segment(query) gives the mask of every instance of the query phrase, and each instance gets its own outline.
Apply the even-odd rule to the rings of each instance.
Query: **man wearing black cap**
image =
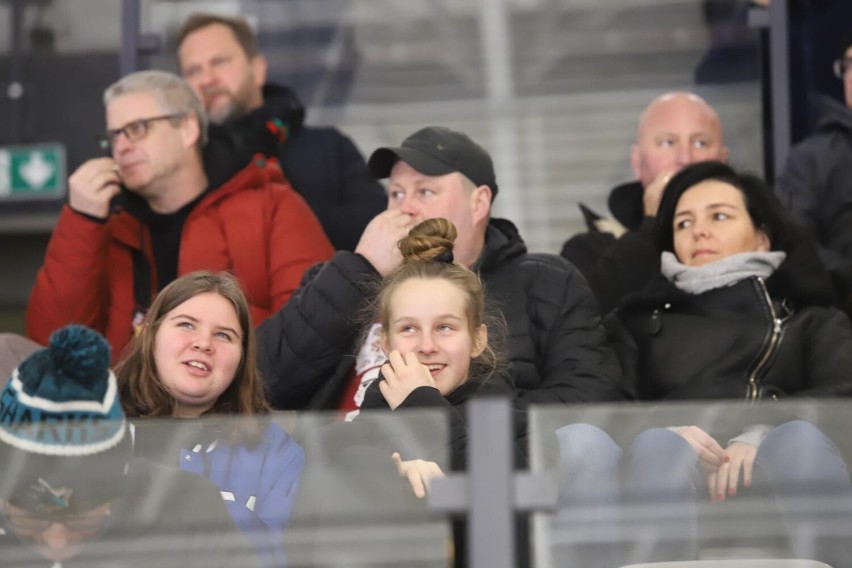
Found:
[[[257,558],[228,513],[216,486],[207,480],[189,473],[160,467],[132,457],[132,435],[119,402],[116,376],[109,370],[110,350],[104,338],[84,326],[68,326],[52,334],[49,347],[35,352],[20,364],[0,393],[0,564],[4,566],[102,567],[195,566],[202,568],[258,565]]]
[[[360,307],[373,296],[377,279],[388,275],[402,262],[397,243],[414,225],[428,218],[446,217],[457,227],[458,235],[454,251],[456,259],[480,273],[490,302],[501,309],[509,326],[508,360],[523,403],[615,400],[620,370],[611,350],[606,343],[593,297],[583,277],[568,262],[552,254],[529,254],[515,226],[507,220],[490,218],[491,204],[498,190],[492,161],[487,152],[465,134],[441,127],[428,127],[411,134],[400,147],[376,149],[367,164],[377,178],[389,177],[387,210],[370,221],[354,253],[339,251],[328,263],[306,275],[305,282],[287,305],[258,329],[259,363],[270,388],[273,403],[280,408],[335,408],[353,412],[360,404],[367,385],[375,378],[384,359],[376,342],[377,324],[354,350],[360,330],[352,322]],[[358,351],[355,361],[345,355]]]

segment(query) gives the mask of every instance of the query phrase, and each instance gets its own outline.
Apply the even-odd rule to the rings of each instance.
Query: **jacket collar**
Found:
[[[821,262],[814,244],[807,237],[794,239],[795,244],[786,251],[787,256],[775,272],[766,281],[767,289],[774,300],[787,300],[800,307],[809,306],[831,306],[835,303],[830,279]],[[636,310],[651,309],[667,304],[674,306],[690,301],[696,297],[680,290],[660,274],[643,290],[628,295],[620,302],[618,310],[623,313]],[[711,291],[700,295],[702,298],[718,291]],[[738,288],[738,283],[730,288]]]
[[[286,87],[272,83],[267,83],[263,88],[264,104],[262,108],[264,114],[268,116],[277,118],[289,127],[291,134],[294,134],[302,128],[305,116],[305,110],[304,106],[294,91]]]
[[[497,218],[491,218],[486,229],[485,245],[482,253],[472,268],[473,272],[487,272],[515,257],[526,254],[527,248],[515,225],[509,220]]]
[[[815,129],[820,132],[837,130],[852,131],[852,109],[828,97],[820,97],[814,103],[818,108],[820,112],[820,118]]]
[[[253,167],[251,163],[261,157],[255,155],[251,147],[242,144],[238,137],[229,129],[221,126],[211,125],[208,135],[208,141],[202,153],[203,167],[208,180],[208,185],[200,196],[185,206],[180,211],[170,215],[185,214],[185,210],[194,208],[204,197],[230,184],[234,179]],[[151,211],[146,200],[137,194],[123,187],[117,202],[123,209],[144,223],[149,223],[163,217]]]
[[[263,186],[270,182],[283,180],[283,175],[276,161],[257,155],[254,159],[221,184],[215,187],[211,185],[199,196],[175,213],[163,215],[153,212],[141,196],[122,187],[117,214],[110,219],[112,233],[114,238],[134,248],[141,249],[141,227],[171,217],[188,216],[197,211],[202,211],[240,191],[244,191],[249,188]]]
[[[285,143],[302,129],[305,115],[305,108],[294,92],[288,88],[268,82],[263,88],[264,104],[245,115],[229,122],[219,128],[228,132],[232,138],[235,151],[239,154],[252,154],[259,152],[269,156],[276,155],[280,145]]]
[[[608,199],[608,205],[613,217],[628,229],[632,231],[638,230],[644,218],[644,212],[643,195],[644,189],[639,181],[632,181],[616,186],[611,192]]]

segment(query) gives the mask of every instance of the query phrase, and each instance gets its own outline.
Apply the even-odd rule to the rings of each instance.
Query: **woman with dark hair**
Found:
[[[809,240],[796,228],[765,183],[719,162],[704,162],[685,167],[668,182],[659,210],[655,238],[661,253],[661,276],[642,292],[626,297],[606,322],[624,369],[626,396],[638,401],[730,400],[747,402],[740,413],[726,414],[722,425],[657,428],[640,433],[624,452],[604,431],[581,423],[558,429],[564,502],[571,503],[577,494],[576,479],[595,479],[600,495],[620,493],[621,502],[633,505],[665,504],[674,521],[663,538],[646,548],[642,560],[684,560],[696,557],[696,498],[704,492],[711,501],[721,501],[745,490],[772,493],[790,522],[806,522],[802,507],[793,514],[791,500],[822,491],[848,499],[852,492],[846,467],[835,445],[812,424],[772,414],[773,408],[752,403],[795,397],[834,397],[852,394],[852,330],[846,316],[832,306],[831,285]],[[850,553],[822,540],[818,547],[793,551],[831,563]],[[757,425],[774,416],[773,425]]]
[[[852,347],[852,333],[847,318],[832,305],[831,285],[811,243],[788,216],[763,181],[714,161],[686,167],[669,182],[660,206],[655,238],[661,253],[661,277],[642,292],[625,299],[611,319],[609,329],[624,341],[619,341],[626,368],[632,397],[642,400],[681,399],[746,399],[753,401],[766,398],[849,395],[852,391],[852,350],[838,349],[844,345]],[[676,362],[666,355],[674,346],[680,354]],[[689,350],[702,353],[699,360],[686,355]],[[654,333],[647,333],[647,323],[653,324]],[[716,366],[706,367],[704,361],[716,361]],[[756,369],[752,362],[764,360]]]

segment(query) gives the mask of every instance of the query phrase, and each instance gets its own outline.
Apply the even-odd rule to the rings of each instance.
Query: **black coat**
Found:
[[[492,396],[503,396],[514,402],[516,398],[516,391],[509,374],[497,372],[489,376],[473,377],[445,397],[434,387],[420,387],[411,392],[407,398],[398,406],[397,410],[434,408],[441,409],[447,413],[449,419],[448,442],[451,469],[463,471],[466,467],[468,433],[465,404],[474,398]],[[520,468],[526,464],[526,425],[524,413],[515,411],[515,420],[514,447],[516,463]],[[379,388],[379,382],[385,379],[381,376],[368,387],[361,407],[362,411],[377,410],[391,410]],[[428,456],[409,456],[424,459]]]
[[[745,400],[843,396],[852,394],[852,328],[847,317],[831,305],[832,295],[829,282],[807,240],[801,239],[778,269],[767,279],[751,277],[730,286],[694,295],[682,292],[661,275],[643,292],[627,297],[606,322],[610,336],[617,349],[625,375],[625,389],[629,397],[644,400],[740,399]]]
[[[371,175],[361,154],[351,140],[333,127],[310,127],[303,124],[304,108],[294,93],[285,87],[268,84],[263,88],[264,106],[229,124],[228,128],[249,151],[277,157],[285,176],[313,210],[333,245],[339,250],[354,250],[363,231],[369,221],[387,206],[387,197],[383,188]]]
[[[832,275],[839,300],[843,302],[851,300],[852,286],[852,111],[829,98],[822,101],[822,117],[817,126],[815,133],[793,148],[783,172],[776,182],[775,191],[782,203],[788,206],[794,217],[819,246],[821,258]]]
[[[330,424],[314,432],[314,446],[322,449],[309,464],[309,468],[319,465],[331,471],[345,471],[348,483],[357,478],[359,488],[381,487],[370,495],[382,495],[381,499],[370,507],[370,511],[383,511],[385,507],[394,507],[395,518],[403,518],[400,509],[410,515],[417,510],[415,504],[425,511],[424,503],[412,503],[415,499],[407,481],[403,481],[393,466],[390,457],[393,452],[399,452],[403,460],[419,459],[436,462],[443,472],[466,470],[468,435],[466,403],[475,398],[490,396],[516,397],[511,377],[507,373],[497,372],[487,376],[472,377],[445,397],[434,387],[420,387],[411,392],[392,414],[374,411],[390,409],[379,388],[381,376],[368,387],[359,415],[351,422]],[[523,469],[527,467],[526,413],[516,407],[513,412],[514,428],[513,452],[516,468]],[[454,547],[454,567],[467,566],[466,537],[466,522],[458,517],[453,520]],[[519,545],[517,566],[528,566],[526,559],[528,527],[523,517],[515,527]],[[305,484],[299,493],[313,489],[313,481],[311,472],[305,475]],[[314,503],[303,501],[296,507],[306,509]],[[412,411],[434,409],[428,416]],[[384,519],[391,515],[384,511]],[[298,509],[293,518],[298,519]]]
[[[644,216],[642,196],[643,188],[639,182],[630,182],[618,186],[610,193],[608,204],[613,216],[627,231],[618,238],[609,232],[601,231],[594,223],[602,217],[587,209],[583,210],[589,231],[572,236],[564,243],[560,255],[572,263],[583,273],[598,301],[601,313],[606,314],[616,307],[621,299],[628,294],[642,290],[660,272],[659,254],[655,247],[653,234],[655,218]]]
[[[607,344],[595,302],[582,275],[561,257],[545,254],[530,254],[513,224],[506,220],[492,219],[487,227],[485,249],[474,268],[482,278],[489,302],[502,310],[508,325],[508,355],[509,367],[522,403],[607,401],[617,398],[620,372],[615,355]],[[355,317],[365,301],[375,293],[380,276],[365,259],[352,253],[338,252],[331,260],[306,275],[306,282],[280,311],[264,321],[258,329],[259,365],[268,385],[273,403],[278,408],[336,408],[346,385],[359,330]]]

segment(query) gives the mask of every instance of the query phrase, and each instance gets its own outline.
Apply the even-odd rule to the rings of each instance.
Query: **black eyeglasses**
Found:
[[[834,75],[839,79],[844,79],[846,74],[852,69],[852,59],[848,58],[840,58],[835,61],[833,65]]]
[[[137,141],[143,139],[148,133],[149,125],[157,121],[166,120],[174,121],[179,118],[183,117],[186,113],[172,113],[133,121],[120,128],[108,130],[104,136],[100,137],[98,141],[100,146],[104,150],[110,150],[114,145],[119,135],[123,134],[129,141]]]

